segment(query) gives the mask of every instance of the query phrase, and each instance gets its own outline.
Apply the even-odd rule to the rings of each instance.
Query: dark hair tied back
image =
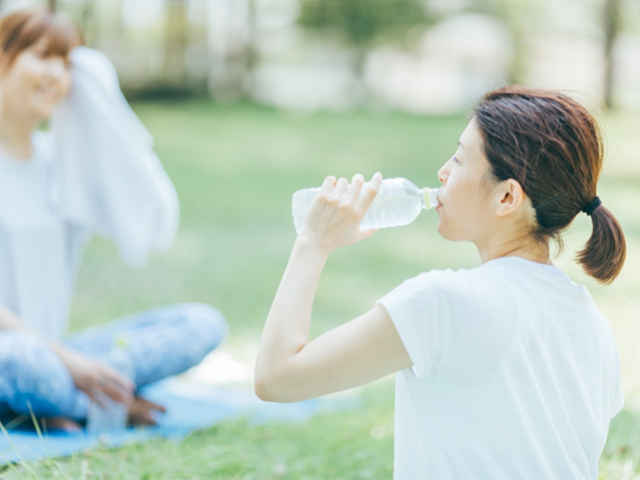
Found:
[[[603,206],[596,195],[598,178],[602,167],[603,153],[601,137],[596,121],[582,105],[565,95],[557,92],[512,86],[489,92],[475,109],[475,118],[484,140],[484,149],[494,178],[500,181],[512,178],[518,181],[531,201],[536,213],[537,227],[532,233],[538,241],[556,240],[562,249],[561,232],[568,227],[579,212],[584,211],[591,216],[593,231],[584,249],[577,253],[576,259],[587,273],[603,283],[611,283],[620,272],[626,258],[626,242],[622,228],[611,212]]]
[[[583,207],[582,211],[586,213],[587,215],[591,216],[594,210],[600,206],[601,204],[601,200],[596,196],[592,201]]]

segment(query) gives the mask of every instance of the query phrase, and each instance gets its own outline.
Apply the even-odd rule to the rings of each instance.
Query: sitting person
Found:
[[[113,67],[103,55],[80,45],[79,33],[68,21],[45,11],[16,11],[0,20],[0,372],[0,419],[26,413],[48,421],[49,428],[75,429],[86,417],[91,399],[98,401],[105,396],[128,405],[133,422],[154,423],[154,411],[163,408],[136,396],[137,388],[189,369],[220,344],[228,329],[221,314],[205,304],[192,303],[169,306],[137,314],[104,327],[97,327],[64,340],[75,275],[84,245],[94,232],[113,239],[125,261],[133,265],[142,265],[151,251],[170,247],[178,227],[178,200],[173,185],[152,150],[151,138],[122,97]],[[51,123],[48,131],[36,130],[46,119]]]

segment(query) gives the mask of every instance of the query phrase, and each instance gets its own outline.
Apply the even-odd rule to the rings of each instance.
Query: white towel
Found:
[[[133,267],[144,264],[150,251],[169,249],[177,230],[179,218],[178,198],[173,185],[153,151],[153,140],[126,101],[120,90],[116,72],[110,61],[100,52],[84,47],[77,47],[71,52],[72,84],[70,93],[53,114],[51,123],[54,166],[53,171],[52,196],[55,206],[64,217],[75,223],[86,225],[98,233],[114,240],[123,259]]]

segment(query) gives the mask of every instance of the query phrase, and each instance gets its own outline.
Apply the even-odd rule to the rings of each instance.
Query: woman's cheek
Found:
[[[31,66],[29,66],[25,68],[24,67],[22,77],[23,81],[21,84],[23,91],[34,90],[38,88],[39,82],[39,73],[38,69]]]
[[[72,74],[68,73],[63,82],[61,90],[61,100],[68,95],[71,89],[72,83],[71,79],[71,75]]]

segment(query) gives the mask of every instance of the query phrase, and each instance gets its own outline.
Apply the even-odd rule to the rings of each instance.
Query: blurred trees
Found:
[[[128,54],[117,45],[149,35],[157,52],[148,63],[152,68],[139,70],[135,89],[146,88],[169,94],[204,93],[208,82],[223,98],[225,89],[236,91],[235,96],[251,95],[253,74],[260,63],[260,28],[272,20],[268,18],[271,5],[279,0],[158,0],[153,9],[165,12],[142,33],[131,26],[129,10],[142,10],[134,0],[34,0],[35,4],[71,14],[87,35],[87,44],[110,48],[126,61]],[[329,41],[337,39],[349,49],[355,78],[362,82],[367,56],[376,45],[399,41],[409,43],[435,22],[463,13],[483,13],[501,21],[510,33],[513,53],[507,80],[511,83],[526,83],[530,59],[527,42],[544,24],[550,0],[470,0],[448,3],[442,0],[281,0],[283,4],[290,4],[299,16],[293,22]],[[592,12],[592,24],[584,27],[586,35],[598,34],[603,60],[601,97],[605,108],[615,108],[617,84],[623,70],[616,68],[616,50],[625,32],[640,30],[640,16],[632,14],[640,12],[638,0],[588,0],[582,7]],[[235,19],[242,18],[243,26],[237,23],[239,31],[237,35],[232,30],[223,41],[224,47],[216,49],[216,58],[210,57],[212,24],[208,14],[214,5],[227,4]],[[0,5],[8,9],[12,1],[0,0]]]
[[[246,68],[247,72],[251,73],[259,61],[258,52],[258,15],[257,0],[247,0],[248,15],[247,16],[248,36],[245,60]]]
[[[616,67],[613,51],[617,37],[619,33],[621,24],[621,4],[620,0],[605,0],[603,19],[604,35],[604,62],[605,66],[603,95],[605,108],[610,109],[614,108],[614,98],[615,65]]]
[[[539,18],[539,11],[541,5],[530,0],[473,0],[466,9],[485,14],[496,18],[502,22],[510,33],[513,51],[512,59],[508,75],[509,83],[516,84],[525,83],[527,63],[526,46],[526,38],[534,19]]]
[[[299,19],[299,24],[308,29],[336,35],[354,49],[354,69],[358,77],[362,76],[366,55],[374,42],[385,40],[405,34],[412,27],[429,23],[426,7],[424,0],[301,0],[301,9]]]
[[[165,19],[163,76],[169,84],[174,84],[179,85],[184,84],[187,79],[186,62],[186,56],[189,43],[189,23],[187,12],[186,0],[166,0],[166,14]]]
[[[541,4],[528,0],[474,0],[472,8],[477,9],[501,19],[511,32],[515,51],[514,60],[511,70],[510,79],[511,83],[523,83],[526,69],[526,56],[524,52],[524,44],[532,18],[539,17]],[[601,19],[603,43],[602,47],[604,60],[603,85],[602,97],[604,108],[612,110],[615,106],[614,98],[615,94],[616,60],[614,54],[614,48],[622,27],[622,10],[624,6],[622,0],[598,0],[591,3],[596,10],[596,17]]]

